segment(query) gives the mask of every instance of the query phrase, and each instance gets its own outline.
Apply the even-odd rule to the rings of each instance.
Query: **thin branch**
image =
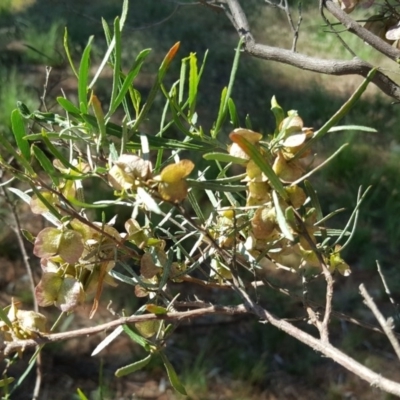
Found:
[[[248,313],[246,309],[243,305],[233,306],[213,306],[186,311],[178,312],[173,312],[162,315],[149,314],[141,315],[135,315],[128,317],[124,317],[102,324],[96,326],[79,329],[66,332],[50,334],[41,334],[36,339],[18,340],[6,343],[4,354],[7,355],[16,350],[31,347],[48,343],[53,343],[68,340],[73,338],[89,336],[108,330],[112,329],[124,324],[141,322],[155,320],[179,320],[202,317],[208,315],[231,315],[244,314]]]
[[[400,345],[393,332],[393,326],[385,318],[379,310],[376,304],[373,299],[369,294],[364,285],[365,284],[361,284],[359,288],[361,294],[364,299],[364,302],[372,312],[384,331],[392,346],[399,360],[400,360]]]
[[[383,285],[386,293],[387,294],[390,301],[395,308],[397,313],[398,306],[394,300],[391,294],[390,290],[383,273],[379,262],[380,261],[376,260],[377,268],[377,270],[379,274]]]
[[[334,27],[332,24],[325,15],[324,11],[323,2],[322,0],[321,0],[320,7],[320,13],[322,18],[329,27],[330,27],[332,33],[333,32],[334,33],[341,43],[346,50],[354,57],[356,57],[356,55],[354,51],[350,48],[341,36],[340,33],[342,32],[338,32]]]
[[[226,14],[233,24],[240,37],[244,38],[243,51],[252,56],[263,59],[290,65],[297,68],[310,71],[324,74],[340,76],[345,75],[358,75],[366,77],[373,67],[371,64],[357,58],[351,60],[325,59],[307,56],[300,53],[295,53],[289,50],[283,49],[262,44],[256,43],[250,31],[250,28],[245,14],[242,9],[238,0],[226,0]],[[392,80],[381,71],[377,71],[372,81],[383,92],[387,95],[399,101],[400,101],[400,87]],[[394,50],[396,57],[400,54],[400,50]],[[385,43],[386,46],[390,46]]]
[[[387,57],[397,62],[400,58],[400,50],[390,45],[373,33],[361,26],[358,22],[354,20],[349,16],[342,10],[331,0],[325,0],[324,5],[333,16],[340,21],[347,30],[352,33],[356,35],[360,38],[378,51],[383,54]]]
[[[301,7],[301,3],[299,3],[299,17],[296,27],[295,24],[294,24],[290,9],[288,2],[288,0],[281,0],[279,4],[275,3],[273,3],[269,0],[265,0],[265,2],[269,5],[273,7],[278,8],[284,11],[288,20],[288,22],[293,34],[293,38],[292,47],[291,51],[295,52],[296,51],[296,47],[299,36],[299,31],[301,24],[302,20]]]
[[[314,337],[303,331],[287,321],[277,318],[268,312],[268,311],[252,301],[247,293],[238,286],[237,290],[240,294],[248,311],[256,315],[262,320],[267,322],[284,332],[336,362],[359,377],[370,383],[370,385],[378,388],[384,391],[395,395],[400,396],[400,384],[389,379],[385,378],[369,369],[330,344]]]

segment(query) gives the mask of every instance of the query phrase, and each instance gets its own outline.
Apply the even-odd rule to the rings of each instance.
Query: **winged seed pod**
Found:
[[[46,333],[46,322],[47,320],[45,316],[39,313],[33,311],[19,310],[13,299],[7,316],[12,325],[12,330],[2,321],[0,321],[0,331],[4,337],[5,340],[10,341],[13,339],[26,339],[35,338],[42,333]]]
[[[293,161],[287,161],[281,151],[278,151],[277,156],[272,167],[274,171],[282,181],[291,182],[295,181],[300,178],[304,174],[304,170],[300,164],[297,160]]]
[[[115,190],[125,190],[135,188],[139,186],[141,182],[148,180],[151,176],[152,165],[150,161],[147,161],[136,155],[132,154],[122,154],[108,172],[108,182]]]
[[[397,33],[398,27],[396,24],[396,20],[391,18],[385,18],[381,15],[374,15],[369,17],[363,27],[368,30],[375,35],[389,44],[393,44],[396,40],[400,38],[399,34]]]
[[[158,176],[153,179],[159,182],[158,189],[159,194],[164,200],[169,201],[176,203],[183,201],[187,197],[188,188],[187,183],[184,178],[185,178],[191,173],[194,168],[193,162],[189,160],[182,160],[177,163],[169,165],[162,170],[159,176]]]
[[[252,144],[256,145],[262,139],[262,135],[261,134],[248,129],[240,128],[238,128],[231,132],[231,133],[239,135],[243,137]],[[246,152],[236,143],[234,143],[228,147],[229,154],[232,156],[240,158],[247,160],[251,159],[250,158]]]
[[[273,232],[276,226],[277,226],[275,209],[271,203],[263,207],[258,208],[255,213],[251,221],[252,232],[255,238],[263,240],[267,239]]]
[[[360,5],[364,8],[367,8],[371,6],[375,1],[376,0],[333,0],[333,2],[337,4],[341,9],[347,13],[351,13],[358,5]]]

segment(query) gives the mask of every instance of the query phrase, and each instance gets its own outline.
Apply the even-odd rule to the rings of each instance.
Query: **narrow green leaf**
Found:
[[[231,96],[235,79],[236,73],[238,68],[241,51],[242,45],[244,41],[244,37],[241,37],[237,46],[233,63],[232,67],[229,81],[228,86],[225,93],[221,98],[221,102],[219,111],[215,127],[212,133],[212,137],[215,138],[218,134],[226,117],[228,105],[228,101]]]
[[[97,81],[100,75],[107,63],[114,49],[115,45],[115,38],[114,38],[110,41],[112,42],[107,41],[108,45],[108,48],[104,56],[102,61],[99,66],[95,74],[95,75],[89,85],[89,89],[92,89]],[[104,28],[104,23],[103,26]]]
[[[141,94],[139,91],[132,87],[129,87],[129,94],[133,107],[135,111],[136,117],[138,117],[140,113],[141,98]]]
[[[120,82],[121,64],[121,34],[120,30],[119,17],[116,17],[114,23],[114,30],[115,48],[113,54],[113,59],[114,63],[113,68],[113,79],[109,112],[108,110],[107,117],[111,116],[113,110],[117,109],[115,102],[117,95]]]
[[[26,240],[31,243],[34,244],[35,240],[35,238],[29,231],[25,229],[21,229],[21,233]]]
[[[275,131],[275,135],[277,135],[279,131],[279,127],[281,123],[284,119],[285,118],[284,111],[278,103],[275,96],[273,96],[271,100],[271,110],[273,113],[275,117],[275,127],[276,125]]]
[[[187,395],[186,391],[179,378],[174,368],[167,358],[165,354],[161,352],[159,353],[161,357],[165,367],[171,384],[174,389],[180,393],[184,395]]]
[[[189,201],[195,213],[197,218],[198,218],[199,224],[204,224],[205,220],[205,218],[202,210],[200,205],[199,204],[197,197],[193,192],[194,191],[189,191],[187,198]]]
[[[314,207],[316,211],[316,220],[318,221],[322,221],[324,217],[318,197],[317,193],[316,192],[311,184],[308,180],[304,180],[304,187],[307,194],[310,198],[312,207]],[[326,230],[322,228],[321,233],[321,234],[324,240],[325,240],[327,236],[326,234]]]
[[[153,355],[149,354],[148,356],[141,360],[125,366],[120,368],[115,372],[115,376],[117,377],[121,377],[127,375],[143,368],[149,363]]]
[[[248,160],[233,156],[229,154],[225,153],[214,152],[212,153],[208,153],[203,155],[203,158],[209,161],[212,160],[222,162],[229,162],[243,165],[247,164]]]
[[[367,187],[363,194],[362,191],[362,187],[360,186],[357,199],[357,203],[346,225],[341,234],[335,242],[332,247],[340,243],[340,242],[349,230],[352,223],[353,224],[351,232],[348,238],[341,248],[341,251],[347,247],[351,241],[355,233],[358,221],[359,211],[360,207],[366,196],[372,187],[372,186]]]
[[[217,181],[211,182],[207,180],[203,181],[198,181],[190,179],[188,179],[186,180],[189,186],[195,188],[203,190],[208,190],[224,192],[242,192],[248,189],[245,185],[228,185],[216,182]]]
[[[9,319],[7,313],[2,309],[4,308],[0,307],[0,319],[11,329],[13,328],[12,325],[11,321]]]
[[[51,142],[47,136],[47,132],[43,130],[42,131],[42,140],[45,144],[48,151],[57,159],[67,168],[70,168],[75,171],[80,173],[80,171],[67,160],[64,156]]]
[[[150,49],[146,49],[141,51],[137,57],[133,66],[128,74],[125,78],[118,94],[115,98],[109,111],[107,114],[107,117],[114,113],[116,109],[122,101],[127,93],[132,84],[133,81],[138,74],[146,58],[152,50]]]
[[[157,315],[163,315],[168,313],[168,312],[167,308],[153,304],[146,304],[146,306],[145,307],[148,312]]]
[[[181,104],[183,102],[183,98],[185,86],[186,76],[187,63],[188,59],[187,58],[183,58],[181,61],[181,65],[179,82],[178,99],[179,104]]]
[[[28,108],[25,104],[19,101],[18,100],[16,104],[19,111],[22,116],[27,119],[31,118],[31,114],[32,114]]]
[[[26,160],[30,160],[30,145],[28,141],[23,138],[27,135],[25,127],[25,122],[19,111],[16,109],[12,111],[11,117],[12,129],[18,147],[22,155]]]
[[[19,154],[5,137],[4,135],[0,135],[0,145],[2,145],[16,160],[20,165],[24,167],[27,172],[32,176],[36,176],[35,172],[34,171],[26,158],[25,158]]]
[[[128,325],[124,324],[125,325],[122,325],[124,332],[135,342],[141,346],[146,349],[150,348],[149,347],[148,341],[138,334],[131,329]]]
[[[130,0],[124,0],[123,3],[121,16],[120,23],[120,28],[121,32],[122,32],[124,25],[126,21],[128,15],[129,1]]]
[[[78,396],[80,400],[89,400],[82,391],[78,388],[77,391]]]
[[[104,32],[104,34],[108,45],[109,47],[112,41],[112,39],[111,32],[109,26],[107,22],[103,17],[102,20],[102,25]]]
[[[294,238],[289,226],[286,221],[285,216],[281,207],[279,201],[277,194],[277,193],[274,189],[272,192],[273,202],[275,207],[277,220],[280,229],[285,238],[286,238],[291,241],[294,241]]]
[[[0,387],[6,387],[10,384],[16,379],[12,377],[7,377],[9,378],[1,379],[0,382]]]
[[[220,104],[217,117],[217,120],[213,129],[211,133],[212,138],[216,138],[216,137],[225,117],[224,114],[224,107],[227,96],[227,91],[228,91],[227,87],[224,87],[221,92]]]
[[[245,125],[247,129],[253,130],[252,127],[251,119],[249,115],[247,113],[245,120]]]
[[[64,49],[66,53],[67,57],[68,60],[71,68],[76,77],[78,78],[78,74],[76,70],[69,50],[68,41],[68,34],[67,27],[65,27],[63,42]]]
[[[79,114],[80,112],[79,108],[78,108],[74,105],[67,99],[63,97],[59,96],[61,97],[57,97],[57,102],[68,112],[75,113]]]
[[[82,56],[79,69],[78,88],[78,96],[80,107],[81,113],[88,113],[88,98],[87,94],[88,88],[88,78],[90,62],[91,43],[92,43],[94,37],[92,35],[89,39]]]
[[[198,84],[198,73],[197,58],[195,53],[191,53],[189,57],[189,95],[188,99],[189,103],[189,118],[192,116],[195,111],[197,94]]]
[[[46,207],[49,211],[48,216],[47,213],[40,214],[51,222],[53,222],[56,226],[60,225],[60,222],[62,218],[62,216],[54,206],[45,198],[37,187],[32,184],[31,187],[32,190],[41,201]]]
[[[112,206],[113,206],[113,203],[112,202],[108,203],[96,204],[90,203],[86,203],[79,200],[75,197],[67,197],[68,200],[71,204],[81,208],[88,209],[97,209],[106,208]]]
[[[372,132],[374,133],[378,132],[375,128],[367,127],[368,126],[352,125],[346,125],[342,126],[335,126],[329,129],[328,132],[331,133],[331,132],[348,131],[352,130],[355,131]]]
[[[240,123],[239,118],[237,112],[236,106],[232,98],[229,98],[228,103],[228,107],[232,124],[234,128],[236,128],[240,127]]]
[[[58,178],[57,177],[58,172],[54,167],[52,163],[46,155],[38,146],[34,145],[32,145],[32,149],[33,153],[46,173],[49,175],[55,185],[58,186],[59,182]]]
[[[361,84],[351,96],[331,118],[314,134],[313,138],[306,143],[301,150],[297,153],[295,158],[299,157],[311,146],[319,139],[325,135],[335,125],[346,115],[359,99],[366,89],[368,85],[371,81],[377,71],[377,68],[372,68],[365,79]]]

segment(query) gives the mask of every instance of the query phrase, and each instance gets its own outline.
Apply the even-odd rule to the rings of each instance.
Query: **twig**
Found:
[[[351,60],[325,59],[310,57],[300,53],[294,53],[293,51],[257,43],[252,36],[246,16],[243,11],[238,0],[226,0],[226,14],[234,26],[240,37],[244,37],[243,51],[252,56],[263,59],[287,64],[300,69],[307,70],[323,74],[334,75],[338,76],[345,75],[358,75],[366,77],[373,67],[371,64],[357,58]],[[400,86],[379,70],[377,71],[372,81],[383,92],[387,95],[395,99],[400,101]],[[393,49],[392,56],[399,57],[400,51]],[[364,33],[366,30],[362,28]],[[391,47],[385,43],[386,46]],[[375,35],[369,34],[375,37]]]
[[[320,3],[320,13],[322,18],[325,22],[331,29],[331,32],[334,33],[341,43],[346,50],[354,57],[356,57],[357,56],[354,51],[350,48],[340,35],[338,31],[336,30],[332,24],[325,15],[324,10],[323,4],[323,0],[321,0]]]
[[[310,347],[328,357],[359,377],[370,383],[370,385],[400,397],[400,384],[389,379],[385,378],[369,369],[330,344],[314,337],[303,331],[287,321],[277,318],[266,310],[252,301],[246,292],[237,286],[237,290],[244,301],[244,304],[248,311],[256,315],[262,320],[268,322],[272,325]]]
[[[383,54],[387,57],[397,62],[398,59],[400,59],[400,50],[393,47],[377,36],[363,27],[349,16],[342,10],[331,0],[324,0],[324,5],[329,12],[345,26],[348,31],[356,35],[360,38],[378,51]]]
[[[387,294],[390,301],[395,308],[397,313],[398,310],[398,305],[394,300],[392,296],[388,285],[381,269],[381,268],[380,264],[378,260],[376,260],[377,268],[377,270],[379,274],[383,285],[386,293]]]
[[[66,332],[50,334],[42,334],[35,339],[21,340],[6,343],[4,354],[8,355],[12,352],[22,348],[31,347],[48,343],[53,343],[68,340],[74,338],[93,335],[119,326],[128,323],[132,323],[156,320],[179,320],[202,317],[208,315],[216,315],[221,314],[230,315],[245,314],[247,313],[246,309],[243,305],[233,306],[218,306],[213,306],[186,311],[178,312],[173,312],[162,315],[149,314],[141,315],[135,315],[128,317],[123,317],[106,323],[91,327],[74,330]]]
[[[365,288],[364,284],[361,284],[359,288],[362,296],[364,298],[364,302],[372,312],[384,331],[392,346],[399,360],[400,360],[400,345],[393,332],[393,328],[385,318],[379,310],[376,304]]]
[[[292,52],[296,52],[296,47],[299,36],[299,31],[302,20],[301,7],[301,3],[299,3],[299,18],[296,27],[294,24],[288,2],[288,0],[280,0],[279,4],[271,2],[270,0],[265,0],[266,3],[271,6],[274,7],[278,8],[284,11],[287,17],[288,21],[289,24],[293,34]]]
[[[49,80],[51,71],[52,71],[52,68],[48,66],[46,66],[46,75],[45,82],[43,86],[43,93],[40,99],[42,103],[43,109],[47,112],[48,110],[46,104],[46,98],[48,87]]]

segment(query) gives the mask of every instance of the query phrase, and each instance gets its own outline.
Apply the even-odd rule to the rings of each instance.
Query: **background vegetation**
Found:
[[[379,260],[395,296],[400,290],[398,263],[400,255],[398,222],[400,218],[400,187],[399,162],[400,142],[398,106],[371,86],[364,97],[346,118],[345,123],[368,125],[377,129],[378,133],[338,133],[327,137],[318,150],[318,158],[342,143],[350,142],[350,146],[317,176],[323,209],[344,207],[349,211],[333,222],[340,226],[355,206],[359,186],[374,185],[363,206],[356,236],[344,256],[352,268],[353,274],[346,282],[340,282],[334,309],[356,316],[362,313],[359,295],[353,292],[354,282],[367,281],[375,287],[377,299],[387,300],[376,273],[375,260]],[[348,376],[339,368],[321,359],[279,332],[244,319],[221,322],[232,326],[222,334],[219,325],[195,324],[181,327],[171,357],[194,399],[230,398],[234,399],[269,398],[345,398],[378,398],[373,390],[356,379]],[[4,1],[0,8],[0,131],[10,134],[10,114],[17,100],[23,101],[31,109],[43,107],[41,98],[46,77],[45,65],[52,66],[46,93],[46,105],[50,109],[55,106],[54,98],[60,94],[61,87],[72,100],[77,91],[62,49],[63,27],[67,25],[74,55],[80,55],[90,35],[95,35],[94,52],[100,60],[106,46],[102,38],[101,16],[110,22],[120,13],[122,1],[118,0],[78,1],[77,0]],[[173,43],[181,40],[181,57],[195,51],[200,59],[209,51],[198,107],[199,115],[205,128],[209,128],[218,107],[221,88],[227,84],[238,36],[224,16],[204,7],[188,5],[175,12],[175,2],[156,0],[131,0],[124,40],[125,44],[123,57],[128,66],[140,50],[151,46],[153,50],[137,84],[144,92],[148,91],[161,60]],[[242,120],[248,113],[252,116],[253,128],[264,134],[274,128],[269,101],[274,94],[284,109],[297,109],[307,126],[320,127],[327,117],[332,115],[360,82],[358,78],[325,77],[242,56],[233,95]],[[93,398],[112,398],[134,392],[141,398],[156,398],[163,393],[162,386],[166,384],[160,365],[151,365],[144,374],[135,376],[134,382],[125,381],[120,388],[111,379],[115,366],[121,364],[127,351],[138,352],[130,344],[119,342],[120,350],[110,349],[101,367],[88,357],[96,341],[89,340],[84,343],[73,341],[66,343],[61,350],[49,348],[45,354],[47,364],[43,398],[68,398],[77,386]],[[345,51],[332,34],[326,32],[316,10],[305,8],[303,12],[304,20],[300,33],[299,49],[311,55],[346,57]],[[375,342],[361,330],[343,322],[337,326],[337,343],[364,362],[372,364],[391,365],[383,346],[379,351]],[[15,256],[14,234],[5,227],[1,237],[2,276],[0,280],[1,301],[6,303],[24,287],[24,272]],[[247,0],[244,5],[258,37],[267,37],[275,43],[286,44],[288,35],[282,35],[282,27],[286,22],[285,16],[256,0]],[[359,48],[363,56],[389,68],[374,50],[349,34],[345,39],[353,47]],[[104,75],[98,83],[97,94],[104,103],[111,88],[111,76]],[[160,105],[148,119],[146,130],[152,133],[159,125]],[[135,298],[121,294],[120,302],[128,309],[135,307]],[[54,397],[57,383],[70,392],[63,397],[61,391]],[[29,379],[19,396],[28,396],[31,387]],[[173,80],[178,76],[179,67],[178,63],[170,73]],[[280,312],[280,297],[276,294],[275,309]],[[28,286],[22,302],[29,302]],[[103,309],[98,318],[106,318],[107,311]],[[39,221],[24,221],[39,227]],[[79,354],[79,362],[74,358],[67,354]],[[57,371],[51,372],[51,365],[57,365]],[[394,74],[398,74],[397,68],[390,65]],[[118,360],[111,355],[119,353]]]

